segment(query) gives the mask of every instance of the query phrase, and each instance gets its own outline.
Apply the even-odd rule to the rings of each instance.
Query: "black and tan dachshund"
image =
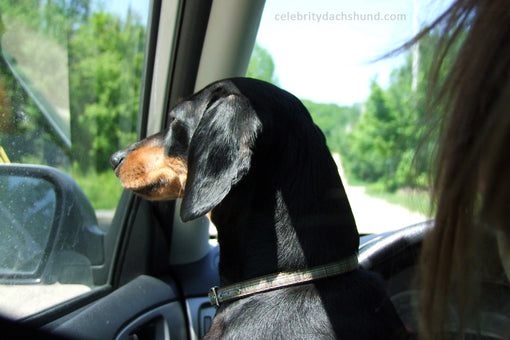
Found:
[[[218,230],[220,253],[219,269],[222,286],[234,287],[219,297],[214,289],[211,298],[219,307],[206,339],[396,339],[406,337],[406,332],[377,276],[351,265],[358,251],[359,237],[348,201],[335,164],[326,145],[324,135],[313,122],[309,113],[296,97],[266,82],[247,78],[234,78],[213,83],[170,110],[171,123],[167,130],[134,144],[111,157],[111,162],[124,187],[149,200],[169,200],[182,197],[180,215],[183,221],[190,221],[211,211],[211,218]],[[270,287],[283,275],[287,281],[290,272],[292,277],[290,283],[281,287]],[[244,295],[238,294],[248,286],[262,288]],[[347,265],[345,270],[336,273],[330,264]]]

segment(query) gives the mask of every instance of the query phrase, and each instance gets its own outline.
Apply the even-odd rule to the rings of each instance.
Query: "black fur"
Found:
[[[220,247],[220,261],[219,270],[223,286],[270,273],[299,270],[334,262],[356,253],[359,245],[359,238],[352,213],[335,164],[326,145],[324,136],[300,101],[291,94],[265,82],[244,78],[235,78],[214,83],[174,108],[170,114],[175,119],[167,131],[164,142],[167,156],[186,158],[189,167],[180,217],[185,221],[199,217],[212,210],[211,218],[217,227]],[[406,332],[376,275],[360,270],[304,285],[259,294],[221,305],[206,339],[395,339],[406,337]]]

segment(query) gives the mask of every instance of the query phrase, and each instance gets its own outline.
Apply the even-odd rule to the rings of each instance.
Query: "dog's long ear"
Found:
[[[238,94],[232,94],[219,98],[210,103],[192,137],[188,154],[188,170],[186,186],[180,213],[182,221],[188,221],[203,215],[218,205],[229,192],[232,186],[238,182],[248,171],[250,166],[252,150],[257,134],[261,128],[261,122],[247,99]]]

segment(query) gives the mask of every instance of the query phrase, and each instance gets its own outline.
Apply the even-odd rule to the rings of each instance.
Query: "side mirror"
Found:
[[[57,282],[64,283],[77,283],[91,286],[94,284],[93,267],[104,265],[104,231],[99,229],[95,213],[88,199],[72,178],[57,169],[45,166],[12,164],[0,164],[0,283],[8,284],[37,283],[49,284]]]

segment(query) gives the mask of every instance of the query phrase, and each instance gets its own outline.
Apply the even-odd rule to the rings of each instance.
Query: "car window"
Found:
[[[105,284],[105,278],[98,278],[77,269],[81,264],[91,266],[104,264],[105,259],[91,253],[77,251],[77,245],[64,251],[64,244],[56,243],[55,224],[64,221],[87,235],[89,244],[80,245],[84,250],[95,242],[100,246],[100,237],[107,232],[122,190],[109,165],[109,157],[115,151],[135,141],[139,103],[149,1],[128,2],[108,0],[52,1],[17,1],[0,1],[0,163],[45,165],[53,169],[28,168],[25,173],[0,175],[0,313],[19,318],[32,314]],[[74,213],[76,221],[66,219],[70,216],[55,216],[55,204],[66,194],[54,189],[54,183],[68,175],[82,188],[71,188],[71,192],[76,192],[71,202],[84,206]],[[61,273],[44,277],[40,268],[54,248],[61,250],[59,259],[50,260],[59,264]],[[91,204],[92,218],[85,218],[88,200]],[[45,173],[31,178],[26,176],[27,171],[32,174]],[[68,226],[58,225],[59,231]],[[86,195],[81,197],[81,189]]]
[[[408,40],[425,24],[447,6],[449,2],[439,4],[426,1],[332,1],[328,0],[287,2],[275,0],[266,2],[247,75],[274,83],[300,98],[326,136],[328,145],[338,166],[360,233],[367,234],[399,229],[429,219],[431,215],[429,200],[427,170],[430,165],[426,144],[415,158],[420,146],[420,139],[426,132],[420,122],[423,118],[426,84],[422,81],[432,60],[432,47],[437,39],[435,32],[421,41],[417,49],[375,61]]]

